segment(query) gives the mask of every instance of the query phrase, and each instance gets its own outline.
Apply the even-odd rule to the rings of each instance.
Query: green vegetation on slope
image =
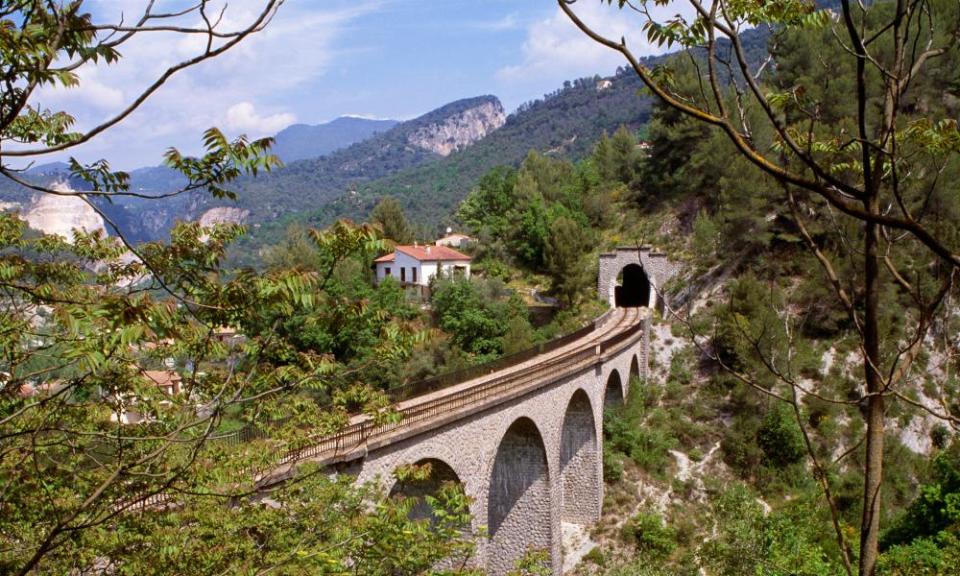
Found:
[[[599,77],[580,79],[545,97],[525,105],[509,116],[505,125],[466,149],[436,162],[402,172],[379,181],[358,185],[356,195],[346,195],[309,218],[315,222],[325,222],[340,216],[363,218],[382,196],[391,195],[399,200],[415,221],[432,222],[438,230],[453,222],[448,218],[479,179],[496,166],[518,166],[532,149],[554,158],[579,159],[588,154],[603,131],[612,132],[622,125],[637,129],[647,121],[650,99],[636,97],[639,82],[630,74],[622,73],[612,78],[609,87],[603,88]]]

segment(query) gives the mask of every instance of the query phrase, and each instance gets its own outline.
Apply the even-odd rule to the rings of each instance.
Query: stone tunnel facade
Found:
[[[473,530],[476,535],[485,527],[487,537],[478,539],[477,564],[496,576],[504,575],[530,549],[548,549],[554,574],[562,572],[561,522],[588,525],[600,518],[603,495],[602,468],[602,423],[605,404],[624,401],[632,375],[646,376],[650,317],[646,318],[639,337],[581,372],[542,386],[529,394],[502,403],[430,431],[372,451],[351,467],[361,482],[378,481],[389,491],[394,485],[393,471],[402,465],[437,460],[448,466],[472,499]]]
[[[612,252],[600,254],[598,281],[598,296],[613,306],[617,305],[618,276],[631,266],[640,268],[649,285],[644,292],[647,302],[640,303],[640,305],[664,311],[665,302],[662,296],[662,289],[666,282],[676,274],[678,266],[667,259],[666,255],[645,246],[619,247]]]

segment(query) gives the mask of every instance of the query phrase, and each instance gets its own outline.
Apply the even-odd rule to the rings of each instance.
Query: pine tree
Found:
[[[397,199],[388,196],[381,199],[371,213],[370,221],[381,228],[384,238],[391,240],[399,244],[411,244],[415,238],[414,232],[408,222],[402,207]]]

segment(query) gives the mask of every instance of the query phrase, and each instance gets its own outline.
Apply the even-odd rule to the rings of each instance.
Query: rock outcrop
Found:
[[[242,224],[249,214],[250,211],[235,207],[217,207],[206,210],[201,216],[198,221],[202,227],[208,228],[218,224]]]
[[[35,195],[23,214],[24,219],[30,228],[40,231],[46,234],[54,234],[62,236],[70,242],[74,241],[74,229],[80,229],[89,232],[100,230],[106,232],[103,218],[79,196],[63,196],[46,193]],[[53,183],[50,188],[59,192],[74,192],[65,183]]]
[[[454,114],[439,122],[422,127],[411,133],[408,137],[408,142],[413,145],[440,155],[445,156],[462,149],[485,136],[505,124],[506,116],[502,106],[498,100],[491,100]]]
[[[197,222],[204,228],[210,228],[222,224],[241,224],[246,220],[250,211],[235,207],[215,207],[209,209],[202,214]],[[203,234],[199,237],[202,242],[206,242],[209,238],[209,234]]]

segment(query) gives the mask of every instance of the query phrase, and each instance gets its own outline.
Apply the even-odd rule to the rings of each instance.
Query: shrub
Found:
[[[606,557],[603,551],[599,547],[595,547],[588,552],[583,558],[584,560],[593,564],[600,567],[604,567],[606,563]]]
[[[950,433],[948,428],[939,422],[931,430],[930,435],[933,446],[942,450],[947,446],[949,439]]]
[[[664,525],[663,519],[656,513],[641,512],[631,518],[625,525],[622,533],[625,540],[632,543],[638,552],[646,556],[654,558],[662,558],[667,556],[676,548],[675,531]]]
[[[602,460],[603,466],[603,478],[606,483],[615,483],[623,480],[624,470],[623,457],[614,450],[609,444],[605,443]]]
[[[694,254],[700,264],[707,267],[715,261],[720,238],[720,230],[715,221],[702,209],[698,214],[693,225],[693,233],[691,236],[691,243]]]
[[[648,472],[658,475],[664,475],[668,459],[668,451],[678,444],[671,427],[673,423],[664,410],[654,408],[662,393],[660,386],[644,385],[631,386],[632,391],[624,405],[605,412],[603,426],[606,449],[605,453],[615,451],[631,459],[641,468]]]
[[[757,444],[763,452],[767,461],[774,465],[783,467],[800,461],[804,456],[806,451],[802,433],[797,424],[791,409],[782,404],[776,404],[765,418],[762,425],[757,434]]]
[[[734,418],[733,425],[724,429],[721,444],[724,462],[737,471],[741,476],[748,477],[754,474],[763,458],[763,453],[755,442],[757,427],[756,419],[746,415],[739,415]]]
[[[882,554],[878,562],[877,571],[877,576],[944,576],[956,574],[957,566],[960,566],[960,542],[955,535],[943,532],[938,539],[922,538],[915,540],[908,545],[900,545],[894,546]]]

